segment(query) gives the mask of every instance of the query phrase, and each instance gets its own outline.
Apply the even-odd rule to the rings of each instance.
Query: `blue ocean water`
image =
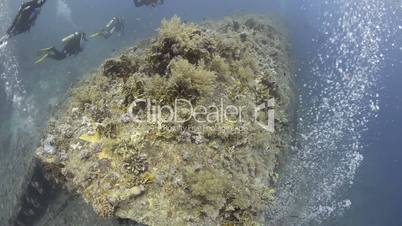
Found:
[[[291,161],[289,168],[283,171],[283,180],[301,184],[293,191],[284,186],[277,207],[279,213],[275,220],[286,225],[402,225],[402,218],[399,213],[402,206],[401,181],[402,159],[401,148],[402,113],[401,69],[402,51],[401,29],[402,5],[397,1],[364,0],[350,1],[345,0],[323,1],[271,1],[257,0],[250,2],[239,0],[228,1],[220,0],[165,0],[165,4],[155,8],[147,7],[137,8],[128,0],[111,4],[110,0],[59,0],[47,2],[34,28],[29,33],[21,35],[10,41],[6,50],[1,50],[0,120],[1,163],[0,171],[5,183],[11,186],[0,186],[0,199],[4,197],[0,211],[0,224],[5,218],[1,217],[11,206],[6,204],[12,187],[20,184],[24,173],[14,169],[23,169],[29,160],[29,156],[38,141],[41,129],[71,85],[98,65],[117,50],[154,34],[162,18],[177,15],[188,21],[200,21],[206,18],[219,18],[237,13],[247,13],[273,15],[282,21],[289,33],[296,69],[295,73],[300,93],[300,112],[299,147],[296,153],[303,153],[303,161],[296,155]],[[33,65],[37,49],[59,44],[62,37],[77,30],[91,32],[102,26],[115,15],[123,16],[126,22],[126,35],[122,37],[113,37],[107,41],[99,40],[88,43],[84,52],[63,62],[53,62],[42,65]],[[1,32],[5,30],[19,6],[19,1],[1,0]],[[32,137],[27,144],[20,144]]]
[[[337,221],[337,225],[390,225],[395,226],[402,225],[402,218],[400,214],[402,207],[402,195],[400,192],[402,185],[402,176],[400,173],[402,169],[402,141],[401,137],[402,131],[402,91],[401,93],[402,82],[401,73],[402,69],[401,65],[402,55],[400,50],[394,49],[391,53],[389,60],[382,71],[381,87],[380,108],[377,119],[370,123],[369,130],[364,134],[364,139],[367,144],[367,148],[363,154],[365,158],[355,178],[354,184],[351,188],[350,193],[351,199],[353,204],[351,208],[342,218]]]

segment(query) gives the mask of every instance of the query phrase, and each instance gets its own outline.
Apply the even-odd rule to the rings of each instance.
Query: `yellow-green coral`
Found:
[[[171,63],[171,70],[170,75],[167,86],[169,90],[171,96],[175,98],[188,98],[188,100],[192,100],[200,96],[206,97],[211,94],[215,87],[214,86],[216,77],[214,72],[206,70],[201,66],[195,66],[187,61],[188,60],[180,59]]]
[[[107,61],[99,71],[73,88],[67,102],[49,125],[48,136],[55,137],[55,148],[60,151],[52,154],[44,152],[41,146],[37,152],[40,159],[61,173],[57,175],[65,185],[81,194],[86,201],[91,204],[99,215],[106,217],[116,216],[150,225],[254,225],[263,221],[264,213],[270,206],[274,194],[273,183],[277,178],[276,172],[277,158],[285,144],[286,131],[280,126],[276,134],[270,134],[254,122],[254,107],[276,94],[283,96],[292,94],[284,93],[289,81],[278,78],[280,83],[274,82],[272,69],[261,53],[269,53],[270,49],[256,44],[253,35],[241,40],[239,32],[252,33],[244,24],[247,18],[239,21],[235,32],[221,27],[205,26],[182,22],[177,16],[169,20],[164,20],[157,36],[151,42],[128,50],[120,57]],[[159,104],[173,106],[178,98],[185,99],[195,107],[208,106],[208,110],[230,105],[241,107],[241,111],[224,118],[221,114],[191,118],[191,110],[183,108],[189,103],[182,103],[175,112],[180,119],[190,118],[179,122],[147,119],[152,108]],[[277,121],[284,122],[287,116],[283,113],[287,105],[285,97],[276,108],[281,110]],[[147,103],[133,103],[139,99],[149,100],[152,106]],[[259,26],[263,36],[269,37],[268,31]],[[131,119],[132,114],[145,120],[141,122]],[[161,112],[162,117],[167,117],[168,112]],[[261,118],[266,119],[263,111]],[[276,89],[279,85],[285,89]]]
[[[190,184],[190,188],[192,195],[197,196],[204,202],[207,203],[211,202],[216,204],[223,203],[224,205],[225,201],[226,194],[230,189],[231,185],[229,176],[215,169],[203,169],[198,172],[194,172],[189,175],[187,175],[188,179],[188,183]]]
[[[190,23],[186,24],[182,23],[180,17],[174,16],[171,21],[163,20],[162,25],[158,36],[152,46],[152,53],[149,58],[151,64],[155,72],[163,75],[166,74],[166,70],[171,60],[178,56],[179,56],[187,60],[192,64],[196,64],[201,60],[207,60],[211,57],[211,53],[215,50],[216,46],[215,39],[207,38],[205,33],[201,32],[200,28],[194,24]]]

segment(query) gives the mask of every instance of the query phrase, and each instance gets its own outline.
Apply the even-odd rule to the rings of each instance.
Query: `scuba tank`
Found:
[[[106,26],[106,28],[110,28],[109,29],[116,26],[116,25],[119,21],[120,20],[116,17],[113,17],[112,20],[110,20]]]
[[[105,26],[108,28],[109,28],[115,23],[114,18],[110,21],[109,21],[107,25]]]
[[[65,43],[70,41],[75,38],[79,35],[81,34],[78,32],[76,32],[62,39],[62,42]]]
[[[64,46],[63,51],[64,51],[69,55],[76,54],[81,51],[84,47],[84,44],[86,40],[87,42],[86,35],[87,34],[80,32],[76,32],[62,39],[62,41],[64,44]]]

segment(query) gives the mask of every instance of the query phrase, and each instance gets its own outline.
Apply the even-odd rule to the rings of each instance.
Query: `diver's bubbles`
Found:
[[[26,92],[23,86],[19,77],[19,67],[18,62],[14,54],[14,49],[12,45],[7,41],[8,37],[6,35],[1,38],[3,43],[1,43],[0,50],[0,80],[2,83],[8,100],[11,101],[16,108],[21,109],[24,104],[24,97]],[[0,23],[1,25],[0,30],[1,34],[5,34],[7,29],[8,24],[10,24],[12,15],[9,4],[9,1],[0,1]]]
[[[363,133],[368,129],[368,123],[376,117],[379,109],[379,74],[383,63],[386,59],[387,53],[385,47],[393,37],[396,23],[387,16],[395,9],[390,8],[386,1],[366,0],[348,1],[344,0],[334,1],[305,1],[305,10],[314,21],[321,21],[316,25],[319,33],[312,41],[316,50],[305,59],[311,59],[309,76],[304,76],[303,85],[300,89],[300,98],[301,108],[299,112],[300,119],[298,125],[299,138],[297,140],[297,147],[296,154],[289,156],[288,162],[284,168],[279,185],[273,220],[274,224],[293,225],[313,225],[322,224],[331,218],[339,216],[353,204],[347,197],[347,191],[353,183],[356,171],[363,160],[363,154],[365,146],[362,142]]]
[[[28,165],[33,155],[32,150],[35,143],[33,137],[40,133],[35,130],[34,117],[36,109],[32,101],[28,96],[21,78],[20,67],[16,54],[16,40],[10,40],[0,48],[0,95],[3,95],[0,99],[1,108],[0,113],[0,152],[1,156],[0,163],[0,175],[1,179],[0,188],[0,224],[6,225],[7,220],[11,217],[12,211],[17,205],[18,201],[17,198],[21,188],[21,181],[26,174]],[[12,20],[18,7],[19,1],[4,0],[0,0],[0,36],[6,33],[6,31]]]
[[[57,16],[62,18],[74,28],[77,29],[78,27],[78,26],[73,19],[72,15],[72,11],[68,4],[67,4],[66,0],[57,0],[57,11],[56,9]]]

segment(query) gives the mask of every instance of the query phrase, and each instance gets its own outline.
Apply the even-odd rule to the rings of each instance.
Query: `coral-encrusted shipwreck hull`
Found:
[[[272,27],[266,18],[248,17],[230,18],[220,21],[206,22],[202,25],[181,22],[180,18],[175,17],[169,21],[163,21],[159,33],[154,39],[124,51],[121,56],[106,61],[98,71],[72,89],[70,96],[49,124],[47,133],[36,153],[52,178],[83,197],[100,216],[125,218],[150,225],[196,225],[249,224],[262,222],[275,194],[274,184],[278,176],[275,171],[279,157],[287,147],[289,138],[287,109],[292,105],[293,96],[284,39],[280,33]],[[140,118],[145,119],[149,110],[146,103],[132,104],[140,98],[151,101],[153,105],[174,106],[178,98],[188,100],[175,110],[179,119],[188,118],[189,110],[187,105],[217,107],[224,105],[242,106],[241,121],[238,112],[232,114],[227,118],[217,116],[215,120],[204,115],[188,120],[169,121],[151,120],[140,122],[133,119],[133,112]],[[270,132],[256,123],[254,109],[274,97],[277,105],[269,110],[275,110],[275,133]],[[261,111],[256,117],[263,122],[268,121],[267,111]],[[162,118],[166,119],[168,112],[161,111]]]

